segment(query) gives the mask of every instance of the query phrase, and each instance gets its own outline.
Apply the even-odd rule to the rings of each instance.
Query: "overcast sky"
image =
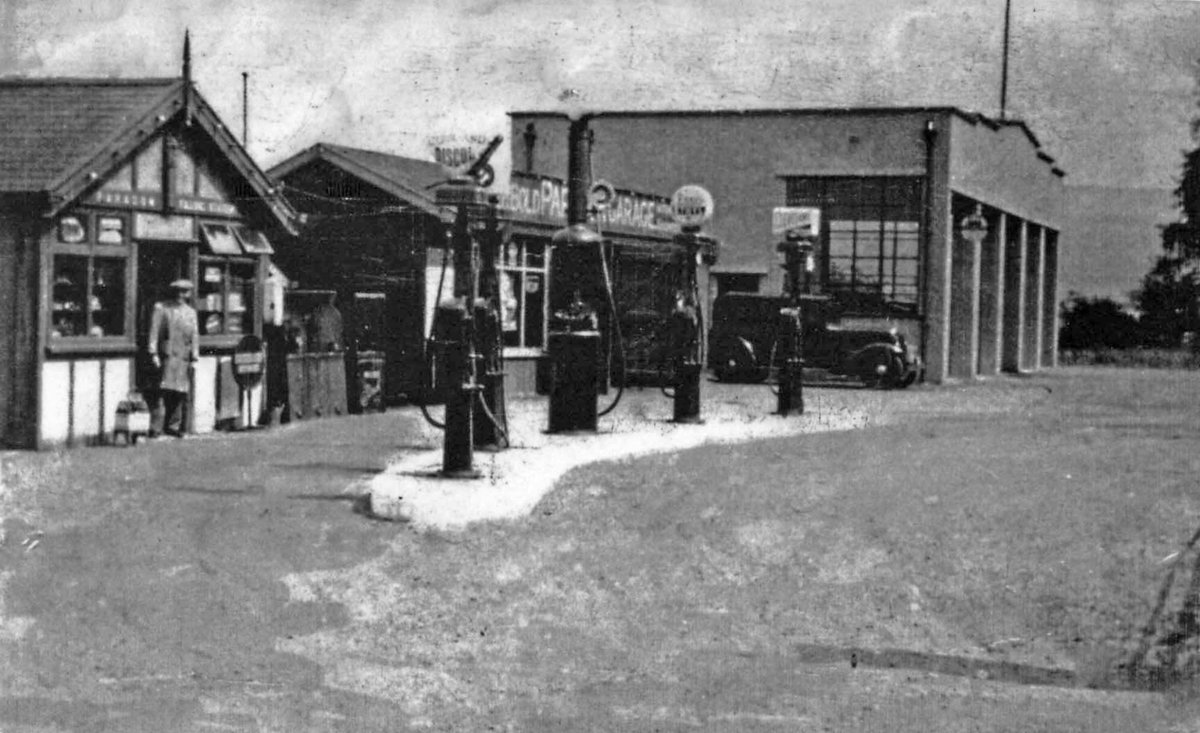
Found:
[[[579,102],[593,109],[731,108],[767,106],[951,105],[994,115],[999,111],[1004,0],[435,0],[0,0],[0,75],[178,76],[184,28],[192,33],[194,79],[232,130],[241,131],[241,72],[250,73],[250,152],[266,167],[320,140],[429,158],[428,137],[450,133],[506,133],[506,110],[560,109],[563,90],[573,89]],[[1196,60],[1200,58],[1200,3],[1193,0],[1014,0],[1008,104],[1010,116],[1024,119],[1076,185],[1174,187],[1183,149],[1193,146],[1187,124],[1197,113]]]

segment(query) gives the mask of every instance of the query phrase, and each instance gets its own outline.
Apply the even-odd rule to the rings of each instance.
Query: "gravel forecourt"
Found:
[[[1119,688],[1111,672],[1151,610],[1166,558],[1200,525],[1199,374],[1065,368],[1040,375],[907,390],[809,389],[804,417],[767,417],[774,400],[764,387],[705,383],[705,439],[671,444],[670,402],[653,390],[629,392],[604,433],[574,447],[576,465],[531,499],[488,498],[470,518],[454,522],[429,502],[424,519],[382,521],[363,514],[364,498],[429,462],[439,438],[412,409],[129,449],[93,448],[50,454],[4,453],[0,500],[0,731],[17,733],[76,730],[287,731],[509,730],[736,731],[1188,731],[1200,729],[1200,706],[1188,685],[1150,692]],[[540,402],[513,403],[515,454],[538,455]],[[631,453],[606,453],[601,444],[619,434],[639,436]],[[494,458],[480,453],[478,462],[500,477]],[[504,486],[485,477],[482,490],[504,493]]]

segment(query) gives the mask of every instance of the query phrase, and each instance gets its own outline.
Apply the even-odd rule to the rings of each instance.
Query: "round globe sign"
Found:
[[[681,187],[675,191],[671,199],[671,211],[676,222],[683,226],[692,227],[697,227],[710,219],[713,213],[714,203],[712,195],[703,187],[689,184]]]

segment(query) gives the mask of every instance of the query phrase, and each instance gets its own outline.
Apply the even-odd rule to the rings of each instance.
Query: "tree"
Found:
[[[1072,291],[1062,309],[1059,345],[1062,349],[1133,348],[1141,344],[1141,328],[1138,320],[1119,303],[1109,298],[1088,298]]]
[[[1141,321],[1147,341],[1155,345],[1174,347],[1180,345],[1184,332],[1195,332],[1200,325],[1200,146],[1184,154],[1179,185],[1174,192],[1180,211],[1180,220],[1163,227],[1162,240],[1163,252],[1151,270],[1143,279],[1142,288],[1132,295],[1142,313]],[[1192,140],[1200,140],[1200,116],[1191,121]]]
[[[1153,268],[1143,279],[1142,288],[1136,292],[1134,298],[1142,314],[1140,321],[1146,345],[1169,347],[1180,346],[1184,333],[1196,330],[1200,320],[1198,305],[1200,301],[1200,280],[1197,276],[1197,260],[1195,256],[1185,256],[1169,253],[1159,257]]]

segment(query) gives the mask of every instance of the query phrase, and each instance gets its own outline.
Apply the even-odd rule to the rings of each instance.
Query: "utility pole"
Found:
[[[242,100],[243,104],[242,117],[242,142],[243,148],[248,147],[248,72],[242,71]]]
[[[1010,35],[1011,9],[1011,0],[1005,0],[1005,11],[1003,35],[1002,64],[1001,94],[1000,103],[1000,119],[1004,121],[1007,117],[1007,96],[1009,57]]]

